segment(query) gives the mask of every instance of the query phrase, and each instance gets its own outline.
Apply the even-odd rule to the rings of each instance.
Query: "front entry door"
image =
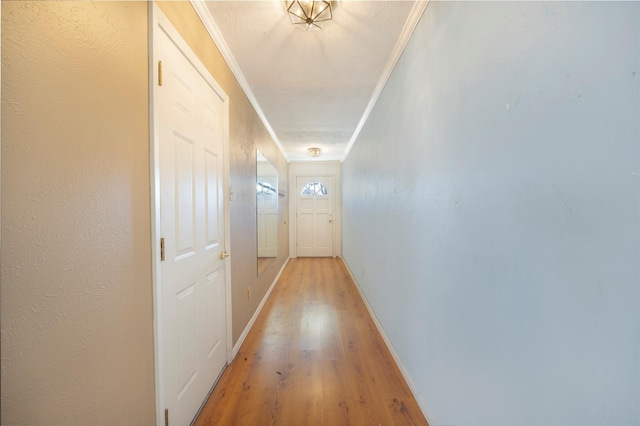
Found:
[[[221,255],[225,248],[224,235],[223,151],[226,121],[226,96],[215,84],[210,76],[204,76],[184,52],[187,48],[178,43],[162,28],[158,28],[158,60],[162,62],[162,83],[154,90],[159,143],[160,207],[161,236],[164,241],[164,259],[161,263],[161,322],[165,404],[171,425],[187,425],[193,420],[227,361],[227,329],[225,263]]]
[[[334,213],[333,209],[334,201],[334,178],[330,176],[318,176],[314,177],[298,177],[296,184],[296,236],[297,242],[296,255],[300,257],[332,257],[334,253]]]

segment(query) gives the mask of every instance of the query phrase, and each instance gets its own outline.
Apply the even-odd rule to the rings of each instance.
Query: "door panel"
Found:
[[[298,234],[299,242],[299,248],[298,252],[300,252],[300,249],[313,250],[314,242],[313,236],[314,218],[312,213],[298,213],[298,225],[301,230]]]
[[[315,239],[317,248],[322,249],[330,249],[330,244],[332,243],[332,239],[330,223],[330,215],[326,213],[316,213],[316,220]]]
[[[206,245],[208,249],[218,244],[218,226],[219,228],[218,213],[219,209],[218,202],[218,188],[220,184],[218,179],[221,172],[218,168],[219,159],[216,154],[206,149],[205,154],[205,171],[206,175],[205,179],[206,207],[206,236],[207,238]]]
[[[194,180],[196,179],[194,167],[194,161],[193,142],[184,138],[179,135],[175,135],[174,140],[174,168],[173,175],[175,180],[174,184],[175,192],[176,213],[175,224],[177,248],[177,256],[195,251],[194,232],[196,207],[194,204]]]
[[[219,345],[223,344],[224,331],[222,325],[218,320],[217,315],[223,308],[222,303],[224,295],[224,284],[221,279],[221,275],[216,271],[207,277],[207,310],[207,337],[207,357],[210,358],[215,355],[215,351]]]
[[[195,330],[192,325],[197,321],[196,316],[196,285],[194,282],[176,295],[176,304],[178,324],[177,325],[177,334],[179,338],[178,346],[179,348],[178,358],[179,372],[180,375],[178,380],[180,388],[178,398],[179,400],[188,391],[192,382],[197,374],[196,367],[197,342]]]
[[[266,257],[277,257],[278,239],[278,219],[277,212],[272,208],[269,212],[265,212],[265,253]]]

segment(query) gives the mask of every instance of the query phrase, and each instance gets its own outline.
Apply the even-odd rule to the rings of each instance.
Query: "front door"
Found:
[[[300,257],[332,257],[334,253],[334,231],[333,222],[334,214],[333,210],[334,190],[333,183],[335,179],[331,176],[317,176],[315,177],[298,177],[296,184],[296,238],[297,242],[296,255]]]
[[[223,151],[226,121],[225,107],[226,95],[211,83],[212,77],[204,76],[184,52],[187,48],[162,28],[158,30],[158,60],[162,62],[162,81],[155,90],[155,107],[159,145],[160,199],[160,228],[164,246],[164,259],[161,263],[161,329],[165,404],[171,425],[188,425],[196,415],[226,363],[227,357],[227,323],[225,284],[225,261],[220,259],[225,247],[224,235]]]

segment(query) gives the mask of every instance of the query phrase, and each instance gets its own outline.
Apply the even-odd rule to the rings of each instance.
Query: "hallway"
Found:
[[[234,361],[224,372],[197,420],[196,425],[410,425],[427,425],[426,421],[370,316],[342,261],[331,258],[298,258],[290,260]]]
[[[403,43],[388,46],[395,54],[370,90],[319,60],[322,79],[311,80],[302,68],[325,53],[337,53],[369,31],[381,35],[378,18],[346,26],[347,4],[365,8],[369,2],[342,2],[334,24],[318,32],[294,32],[282,2],[166,1],[51,1],[1,1],[2,65],[0,300],[1,339],[0,425],[166,425],[179,426],[178,410],[166,396],[179,394],[192,379],[193,351],[184,350],[180,369],[170,367],[164,349],[180,350],[204,335],[215,349],[218,340],[238,354],[223,374],[197,424],[354,425],[417,424],[471,426],[558,425],[569,426],[640,425],[640,80],[640,2],[429,1],[410,31],[402,31]],[[179,214],[197,220],[224,204],[225,233],[198,233],[191,225],[163,231],[158,202],[177,193],[160,189],[159,111],[153,102],[170,89],[171,72],[179,61],[162,59],[160,20],[172,24],[181,41],[229,99],[224,151],[222,190]],[[225,258],[226,336],[191,332],[184,346],[163,337],[203,310],[185,308],[179,323],[163,309],[163,263],[169,246],[184,248],[179,256],[191,256],[190,241],[223,237],[226,245],[215,252]],[[299,178],[334,177],[332,231],[335,258],[297,259]],[[258,151],[277,171],[277,254],[271,265],[258,272]],[[256,84],[243,71],[229,44],[215,41],[221,32],[210,12],[237,7],[254,10],[221,22],[241,34],[245,28],[281,45],[276,55],[242,37],[238,45],[249,57]],[[172,163],[187,200],[204,186],[191,178],[208,164],[194,160],[191,137],[172,139],[180,161]],[[320,121],[319,131],[304,130],[324,112],[337,112],[342,101],[363,107],[357,118]],[[215,112],[190,101],[195,91],[184,89],[177,115],[203,112],[211,129]],[[366,308],[370,305],[392,345],[403,375],[390,357]],[[358,43],[353,70],[371,74],[360,55],[374,55],[385,65],[382,49],[366,50]],[[306,85],[319,87],[324,100],[307,111],[297,101],[312,100]],[[287,98],[275,115],[266,114],[270,89]],[[277,37],[273,37],[261,8],[279,9]],[[192,419],[219,371],[207,380],[186,418]],[[412,3],[383,1],[393,13],[379,18],[392,18]],[[283,275],[259,317],[257,309],[282,269]],[[167,372],[189,375],[178,393]],[[204,301],[189,290],[171,295],[181,300]],[[326,141],[340,138],[349,143],[343,151]],[[310,41],[298,55],[288,43]],[[300,68],[283,68],[283,58],[299,61]],[[213,190],[213,172],[206,177],[207,190]],[[308,148],[321,148],[321,156],[311,157]],[[266,86],[266,75],[282,83]],[[300,133],[290,130],[289,123],[304,127]],[[351,122],[352,132],[338,130]]]

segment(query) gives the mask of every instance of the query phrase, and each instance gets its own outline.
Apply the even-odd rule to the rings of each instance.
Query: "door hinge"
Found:
[[[162,65],[162,61],[158,61],[158,85],[161,86],[163,85]]]
[[[168,409],[165,409],[165,426],[168,426],[169,424],[169,414]]]
[[[165,259],[165,245],[164,238],[161,238],[160,241],[160,253],[161,261],[164,261]]]

